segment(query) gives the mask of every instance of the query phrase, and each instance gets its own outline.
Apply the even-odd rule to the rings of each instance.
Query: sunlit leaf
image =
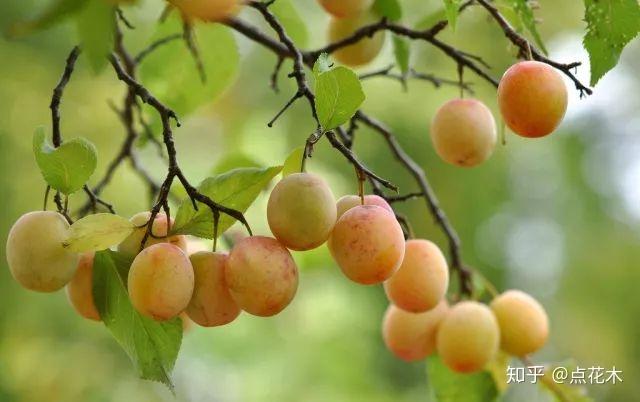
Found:
[[[430,356],[427,361],[427,370],[430,389],[437,402],[494,402],[499,393],[494,379],[491,373],[487,371],[483,371],[472,374],[458,374],[447,368],[438,356]]]
[[[445,12],[449,24],[453,30],[455,30],[460,7],[462,2],[461,0],[444,0]]]
[[[107,57],[113,46],[114,7],[104,0],[88,0],[87,4],[76,17],[76,21],[79,40],[83,50],[83,54],[87,57],[94,71],[99,72],[107,63]]]
[[[338,66],[321,73],[317,74],[315,83],[316,107],[319,119],[322,126],[325,130],[330,130],[345,123],[353,116],[365,99],[365,95],[362,88],[359,78],[355,72],[343,66]]]
[[[134,225],[127,219],[113,214],[101,213],[87,216],[75,222],[71,225],[69,238],[62,244],[74,252],[97,251],[104,250],[120,243],[135,229]]]
[[[408,73],[410,66],[410,45],[408,40],[404,38],[397,35],[393,35],[394,54],[397,66],[399,67],[403,75],[405,75]]]
[[[97,164],[97,154],[94,145],[84,138],[77,138],[64,142],[59,148],[55,148],[45,139],[45,129],[41,127],[36,130],[33,139],[33,149],[37,163],[46,182],[54,189],[66,194],[70,194],[82,188],[94,172]]]
[[[291,0],[279,0],[270,5],[270,10],[278,19],[282,24],[288,34],[294,42],[294,43],[300,47],[305,47],[308,42],[308,35],[307,24],[301,17]]]
[[[240,168],[204,180],[198,190],[216,202],[226,207],[245,212],[271,180],[282,170],[282,166],[266,168]],[[204,204],[198,203],[198,210],[194,209],[191,200],[187,199],[182,202],[177,213],[173,229],[173,233],[194,235],[198,237],[212,239],[214,235],[214,219],[213,214],[209,207]],[[218,229],[218,235],[222,234],[235,223],[235,219],[221,213]]]
[[[398,0],[377,0],[374,4],[374,9],[378,14],[387,18],[392,21],[399,21],[402,17],[402,8]]]
[[[283,164],[282,175],[284,177],[294,173],[300,173],[301,167],[305,147],[298,147],[293,150],[288,156]]]

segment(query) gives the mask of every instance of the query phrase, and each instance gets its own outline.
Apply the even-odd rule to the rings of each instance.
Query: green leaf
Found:
[[[513,11],[520,21],[521,25],[527,29],[532,36],[539,48],[547,55],[547,50],[541,37],[538,32],[534,14],[530,4],[528,0],[508,0]]]
[[[316,61],[313,68],[314,75],[316,79],[319,74],[329,71],[332,68],[333,64],[327,53],[321,53],[317,60]]]
[[[320,122],[324,130],[330,130],[345,123],[353,116],[365,99],[365,95],[358,77],[355,72],[344,66],[339,66],[317,75],[315,84],[316,104],[317,111]]]
[[[282,176],[285,177],[291,174],[299,173],[301,169],[302,161],[304,154],[305,147],[298,147],[293,150],[288,156],[284,162],[282,172]]]
[[[234,209],[244,213],[273,178],[282,170],[282,166],[266,168],[246,168],[236,169],[204,180],[199,187],[198,190],[216,202],[226,207]],[[193,207],[191,200],[186,199],[181,204],[178,210],[172,233],[193,235],[198,237],[212,239],[214,234],[213,225],[214,221],[212,212],[206,205],[199,203],[197,212]],[[218,235],[222,234],[235,223],[235,219],[221,213],[218,229]]]
[[[460,7],[461,3],[461,0],[444,0],[445,12],[449,24],[453,30],[455,30]]]
[[[394,54],[397,66],[399,67],[401,71],[404,77],[409,72],[410,64],[410,45],[408,40],[404,38],[397,35],[393,35],[393,42]]]
[[[88,58],[91,66],[95,72],[99,72],[107,63],[107,57],[113,46],[114,7],[104,0],[88,0],[88,3],[77,16],[76,21],[79,40],[83,50],[83,54]]]
[[[46,29],[59,22],[80,11],[89,0],[55,0],[49,4],[45,10],[35,20],[17,22],[10,27],[7,34],[12,37],[17,37],[27,35],[40,30]]]
[[[447,368],[438,356],[433,356],[428,358],[427,365],[429,384],[431,390],[437,402],[494,402],[498,395],[498,390],[491,373],[484,371],[472,374],[458,374]]]
[[[587,31],[583,41],[584,47],[589,52],[591,71],[591,85],[594,86],[604,74],[615,67],[624,48],[640,31],[640,5],[637,0],[584,0],[585,6],[585,20],[587,24]]]
[[[415,24],[415,28],[421,30],[429,29],[437,23],[447,18],[446,11],[442,8],[435,11],[425,16],[421,19]]]
[[[93,144],[84,138],[75,138],[64,143],[58,148],[54,148],[45,138],[45,129],[41,127],[36,130],[33,139],[33,149],[37,163],[46,182],[54,189],[68,195],[82,188],[89,179],[95,170],[97,162],[97,155],[96,150]]]
[[[303,20],[293,4],[291,0],[278,0],[271,5],[269,9],[278,19],[282,24],[287,34],[294,42],[294,43],[300,47],[306,47],[308,40],[308,36],[307,23]]]
[[[113,214],[103,213],[86,216],[71,225],[69,238],[62,245],[75,252],[98,251],[107,249],[120,243],[129,235],[134,231],[135,227],[128,219]]]
[[[206,82],[202,82],[195,61],[183,40],[174,40],[160,47],[144,59],[140,69],[140,77],[150,91],[183,118],[204,104],[215,100],[233,81],[239,68],[239,54],[234,37],[230,29],[221,24],[196,24],[193,33],[205,71]],[[179,13],[173,13],[168,19],[159,25],[158,30],[151,40],[157,40],[178,33],[182,33],[183,28]],[[155,134],[160,132],[159,121],[154,114],[152,123]]]
[[[93,272],[93,292],[94,300],[102,321],[116,340],[130,357],[141,378],[161,382],[173,390],[173,385],[170,375],[175,363],[181,344],[183,331],[181,320],[177,318],[163,322],[158,322],[142,315],[135,310],[130,301],[127,290],[127,281],[128,271],[132,261],[118,252],[107,250],[95,253]]]
[[[398,0],[376,0],[373,7],[374,11],[380,15],[387,18],[392,21],[399,21],[402,17],[402,9]]]

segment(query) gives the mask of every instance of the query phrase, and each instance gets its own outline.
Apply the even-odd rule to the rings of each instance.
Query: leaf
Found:
[[[399,67],[401,71],[404,77],[409,72],[410,64],[410,45],[408,41],[404,38],[397,35],[393,35],[393,42],[394,54],[396,61],[397,66]]]
[[[107,57],[112,48],[113,42],[114,8],[107,1],[101,0],[88,0],[88,3],[77,16],[76,21],[77,29],[79,40],[82,46],[83,52],[87,57],[94,72],[99,72],[107,63]]]
[[[591,71],[591,85],[595,86],[602,76],[615,67],[624,48],[640,31],[640,5],[637,0],[584,0],[585,6],[585,20],[587,24],[587,31],[582,43],[589,54]]]
[[[321,53],[313,67],[314,77],[315,75],[316,79],[319,74],[329,71],[332,68],[333,64],[330,59],[328,54],[326,53]]]
[[[282,165],[268,168],[242,168],[205,179],[198,188],[200,192],[223,206],[237,210],[244,213],[273,178],[282,170]],[[213,222],[213,213],[206,205],[199,203],[197,212],[193,207],[191,200],[187,199],[181,203],[177,213],[173,229],[174,234],[188,234],[203,238],[212,239],[214,233]],[[219,236],[235,223],[235,219],[221,213],[218,229]]]
[[[183,40],[174,40],[160,47],[144,59],[140,69],[140,79],[154,95],[170,106],[183,118],[204,104],[214,100],[233,82],[239,67],[239,54],[234,37],[230,29],[221,24],[196,24],[194,28],[193,35],[199,51],[206,75],[206,82],[202,82],[194,60]],[[151,40],[158,40],[177,33],[182,33],[183,28],[179,13],[173,13],[168,19],[158,25],[158,30]],[[160,133],[160,122],[155,114],[151,118],[155,133]]]
[[[283,165],[282,172],[282,176],[285,177],[291,174],[298,173],[301,171],[302,159],[303,159],[305,147],[298,147],[293,150],[288,156],[285,161]]]
[[[453,30],[455,30],[460,7],[461,3],[461,0],[444,0],[445,12],[449,24]]]
[[[135,227],[129,220],[114,214],[102,213],[87,216],[77,221],[71,225],[69,238],[62,245],[75,252],[98,251],[104,250],[120,243],[129,235],[134,231]]]
[[[358,77],[355,72],[343,66],[339,66],[317,75],[315,84],[316,102],[317,113],[321,124],[324,130],[330,130],[346,122],[353,116],[365,99],[365,95]]]
[[[33,149],[37,163],[46,182],[54,189],[68,195],[82,188],[89,179],[95,170],[97,162],[97,155],[96,150],[93,144],[84,138],[76,138],[63,143],[59,148],[55,148],[45,140],[45,128],[39,127],[36,131],[33,138]]]
[[[173,385],[170,375],[175,363],[181,344],[183,331],[181,320],[177,318],[163,322],[158,322],[142,315],[135,310],[130,301],[127,290],[127,281],[128,271],[132,261],[118,252],[107,250],[95,253],[93,272],[93,292],[94,300],[102,321],[116,340],[130,357],[140,377],[144,379],[162,382],[173,391]]]
[[[399,21],[402,17],[402,9],[398,0],[376,0],[373,7],[374,11],[382,16],[387,18],[392,21]]]
[[[7,34],[12,37],[17,37],[27,35],[40,30],[46,29],[59,22],[80,11],[89,0],[56,0],[49,4],[43,13],[34,20],[17,22],[10,27]]]
[[[444,364],[438,356],[433,356],[427,359],[427,366],[429,386],[437,402],[494,402],[498,395],[498,390],[491,373],[484,371],[472,374],[461,374],[455,373],[448,368]]]
[[[513,11],[519,20],[521,25],[527,29],[532,36],[539,48],[547,55],[547,50],[538,32],[534,14],[530,4],[528,0],[508,0]]]
[[[269,9],[278,19],[282,24],[286,32],[298,47],[306,47],[308,40],[308,35],[307,24],[303,21],[291,0],[279,0],[273,3],[272,3]]]
[[[437,23],[441,21],[446,18],[446,13],[444,9],[439,9],[434,12],[425,16],[421,19],[415,24],[415,28],[421,30],[429,29]]]

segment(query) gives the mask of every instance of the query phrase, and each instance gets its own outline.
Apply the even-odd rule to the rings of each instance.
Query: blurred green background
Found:
[[[581,100],[571,86],[571,100],[566,121],[554,135],[540,140],[525,140],[508,133],[506,146],[499,146],[493,158],[479,168],[465,170],[445,165],[433,152],[428,135],[429,120],[440,103],[457,95],[453,88],[434,89],[429,83],[412,80],[406,93],[397,82],[382,78],[365,81],[365,110],[390,126],[413,158],[423,167],[463,240],[465,260],[488,276],[500,289],[520,288],[536,296],[548,309],[552,325],[552,340],[534,360],[545,364],[573,359],[582,367],[599,366],[623,370],[624,384],[589,386],[589,391],[596,401],[633,402],[640,394],[640,386],[633,380],[640,375],[640,268],[640,77],[640,43],[636,40],[624,53],[620,65],[601,81],[590,98]],[[296,255],[301,271],[300,289],[292,305],[275,318],[263,319],[244,314],[229,326],[214,329],[192,328],[185,337],[174,375],[178,401],[319,401],[430,401],[424,363],[405,364],[384,349],[379,328],[387,302],[381,288],[357,286],[344,279],[324,248]],[[0,401],[31,402],[176,401],[163,386],[138,380],[129,360],[102,325],[81,319],[71,308],[64,293],[40,294],[25,291],[12,280],[2,255],[0,273]],[[223,158],[241,154],[263,165],[279,165],[293,148],[301,146],[314,126],[306,104],[300,101],[270,130],[265,124],[295,90],[282,71],[280,94],[274,94],[267,85],[276,57],[237,35],[239,64],[222,58],[232,78],[223,93],[184,119],[184,126],[175,132],[180,161],[194,184],[206,177]],[[37,125],[48,125],[50,93],[60,75],[66,55],[76,40],[73,24],[63,24],[20,40],[0,39],[0,238],[4,244],[10,225],[24,212],[40,208],[45,187],[31,153],[31,136]],[[64,137],[84,136],[95,143],[100,153],[96,182],[125,134],[107,102],[120,101],[123,89],[109,68],[96,77],[83,60],[62,102]],[[584,29],[582,1],[540,1],[541,32],[554,60],[588,62],[580,41]],[[473,7],[462,15],[457,30],[442,33],[444,40],[485,57],[497,78],[514,60],[515,51],[483,10]],[[403,193],[416,190],[411,179],[392,159],[379,135],[362,128],[356,137],[355,152],[374,170],[399,185]],[[357,191],[353,169],[323,139],[307,168],[328,178],[337,197]],[[123,166],[104,195],[124,217],[148,208],[148,197],[139,178]],[[140,49],[148,41],[162,7],[159,0],[150,0],[124,11],[138,28],[127,33],[131,47]],[[455,79],[455,66],[436,50],[418,42],[413,47],[413,67]],[[322,46],[328,19],[314,0],[295,0],[295,6],[308,24],[309,47]],[[413,200],[396,207],[409,216],[418,235],[446,245],[421,200]],[[47,1],[27,0],[0,4],[0,24],[4,31],[13,21],[34,17]],[[405,0],[407,20],[412,24],[438,9],[441,1]],[[548,401],[548,395],[530,386],[516,386],[507,391],[506,401]],[[266,234],[265,195],[247,213],[255,232]],[[468,73],[478,97],[496,111],[495,90]],[[140,152],[157,179],[165,172],[152,146]],[[386,66],[393,61],[389,42],[383,54],[362,72]],[[258,22],[254,11],[244,10],[239,17]],[[577,74],[587,83],[588,63]]]

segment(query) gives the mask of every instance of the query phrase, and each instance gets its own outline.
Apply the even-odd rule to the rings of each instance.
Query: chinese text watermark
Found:
[[[552,379],[555,383],[572,385],[601,384],[617,384],[623,382],[623,372],[614,366],[608,369],[599,366],[570,368],[559,366],[552,369],[547,369],[543,366],[537,366],[517,367],[507,366],[507,384],[526,383],[536,384],[545,374],[550,374]]]

